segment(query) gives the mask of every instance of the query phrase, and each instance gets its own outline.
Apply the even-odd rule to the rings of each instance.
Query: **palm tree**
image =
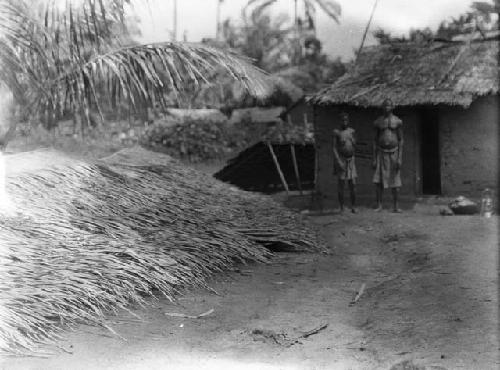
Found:
[[[177,34],[178,24],[177,26],[178,20],[178,1],[176,0],[174,0],[173,7],[174,5],[173,16],[173,26],[172,37],[173,41],[177,41]]]
[[[337,1],[333,0],[300,0],[303,4],[305,20],[309,21],[310,26],[314,27],[314,16],[316,13],[316,9],[319,8],[332,19],[338,23],[341,13],[341,6]],[[252,6],[258,7],[265,6],[263,7],[269,6],[276,2],[276,0],[249,0],[244,8],[247,9]],[[298,4],[299,0],[294,0],[294,23],[296,27],[299,27],[300,19],[298,12]]]
[[[216,20],[216,39],[217,41],[221,41],[221,30],[222,32],[221,15],[222,5],[224,1],[225,0],[217,0]]]
[[[294,0],[294,25],[293,29],[294,37],[294,49],[293,64],[296,64],[300,61],[305,40],[312,35],[315,39],[316,33],[316,28],[315,21],[316,9],[319,8],[338,24],[341,13],[341,8],[339,3],[334,0],[300,0],[303,4],[304,14],[304,19],[308,24],[304,27],[303,17],[302,19],[298,13],[298,0]],[[248,17],[248,12],[250,8],[253,8],[252,14],[258,13],[256,14],[262,13],[265,9],[274,4],[278,0],[249,0],[243,10],[243,18]]]
[[[341,12],[341,8],[340,4],[336,1],[332,0],[302,0],[304,6],[305,12],[305,17],[309,24],[311,28],[315,29],[314,19],[316,12],[316,8],[318,7],[326,14],[332,19],[339,24]],[[296,25],[298,21],[298,17],[296,15]],[[293,0],[297,3],[298,0]]]
[[[0,81],[12,92],[15,103],[31,116],[40,117],[50,129],[61,116],[69,113],[83,117],[85,122],[90,123],[91,111],[97,111],[103,120],[102,106],[114,107],[125,102],[133,107],[143,104],[151,106],[166,104],[165,94],[180,93],[184,85],[201,84],[216,70],[222,69],[245,85],[254,95],[263,96],[270,92],[263,73],[254,67],[249,61],[230,51],[223,51],[212,46],[173,42],[133,45],[124,43],[124,38],[116,35],[126,35],[125,8],[132,0],[0,0]],[[6,144],[6,131],[0,122],[0,143]],[[136,1],[144,3],[148,0]]]

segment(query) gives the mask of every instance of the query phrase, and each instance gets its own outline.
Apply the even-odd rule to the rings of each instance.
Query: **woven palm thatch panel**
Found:
[[[260,142],[241,152],[234,158],[229,161],[224,168],[217,172],[214,177],[220,180],[234,185],[241,189],[249,191],[257,191],[265,193],[273,193],[284,191],[283,185],[269,149],[266,143]],[[310,190],[314,188],[315,147],[313,143],[296,144],[290,143],[271,143],[276,156],[285,179],[290,190]],[[295,171],[291,149],[292,144],[294,146],[298,170],[299,170],[300,186],[299,186]]]
[[[167,156],[136,149],[121,152],[105,160],[92,163],[65,158],[51,152],[12,156],[7,162],[7,190],[16,209],[0,216],[0,349],[20,353],[37,350],[37,344],[55,339],[62,329],[84,323],[105,326],[112,330],[106,323],[106,314],[148,302],[147,297],[162,294],[170,299],[189,286],[206,286],[206,279],[214,273],[224,270],[236,262],[267,261],[270,255],[268,247],[278,242],[298,250],[322,250],[322,244],[313,231],[300,217],[267,198],[234,189],[207,176],[186,168]]]
[[[367,107],[380,107],[386,98],[391,98],[396,105],[403,106],[426,104],[441,104],[469,106],[475,97],[491,94],[497,94],[499,89],[498,40],[451,43],[437,42],[426,44],[403,43],[365,48],[358,59],[355,67],[333,84],[310,98],[309,102],[319,105],[344,104]]]

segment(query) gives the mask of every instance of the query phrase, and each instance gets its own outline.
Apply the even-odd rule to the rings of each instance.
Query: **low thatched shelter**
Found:
[[[231,159],[226,166],[214,175],[217,179],[234,185],[244,190],[270,193],[299,190],[300,191],[314,189],[314,159],[315,155],[314,144],[310,142],[297,144],[292,142],[269,142],[261,141],[238,153],[236,157]]]
[[[371,165],[372,159],[373,121],[382,113],[380,108],[385,98],[391,98],[397,107],[395,114],[403,120],[405,140],[402,175],[403,181],[402,193],[410,197],[425,195],[442,195],[453,196],[459,194],[478,196],[484,187],[496,187],[498,176],[499,76],[498,55],[498,39],[484,39],[461,42],[401,43],[364,48],[353,69],[333,84],[307,99],[314,109],[315,133],[318,155],[318,172],[317,191],[329,199],[336,197],[336,182],[333,174],[332,131],[339,123],[339,111],[344,110],[350,113],[351,122],[358,135],[358,149],[356,154],[358,167],[358,188],[360,193],[373,194]]]
[[[216,173],[214,177],[222,181],[235,185],[244,190],[272,193],[283,191],[298,190],[309,190],[314,187],[315,169],[315,150],[311,127],[307,125],[296,125],[291,122],[282,122],[266,132],[257,142],[250,146],[228,161],[225,167]]]

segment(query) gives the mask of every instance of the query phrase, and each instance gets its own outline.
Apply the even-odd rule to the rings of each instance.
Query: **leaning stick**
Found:
[[[268,140],[267,144],[277,170],[280,177],[282,183],[286,191],[287,195],[289,195],[289,188],[277,158],[272,146],[270,142]]]
[[[296,145],[292,143],[290,146],[291,154],[294,167],[295,174],[300,195],[304,195],[303,194],[301,183],[301,180],[298,165],[296,157],[295,146]]]

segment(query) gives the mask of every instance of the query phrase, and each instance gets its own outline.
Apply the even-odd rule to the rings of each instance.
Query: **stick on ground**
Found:
[[[310,336],[314,335],[327,328],[328,326],[328,324],[323,324],[319,326],[318,327],[306,332],[300,336],[298,337],[301,338],[307,338]]]
[[[357,302],[361,297],[365,290],[367,284],[363,283],[353,299],[350,303],[351,306],[357,303]]]
[[[198,319],[209,315],[213,313],[215,309],[211,309],[199,315],[188,315],[180,313],[165,313],[165,315],[172,317],[177,317],[193,319]]]

